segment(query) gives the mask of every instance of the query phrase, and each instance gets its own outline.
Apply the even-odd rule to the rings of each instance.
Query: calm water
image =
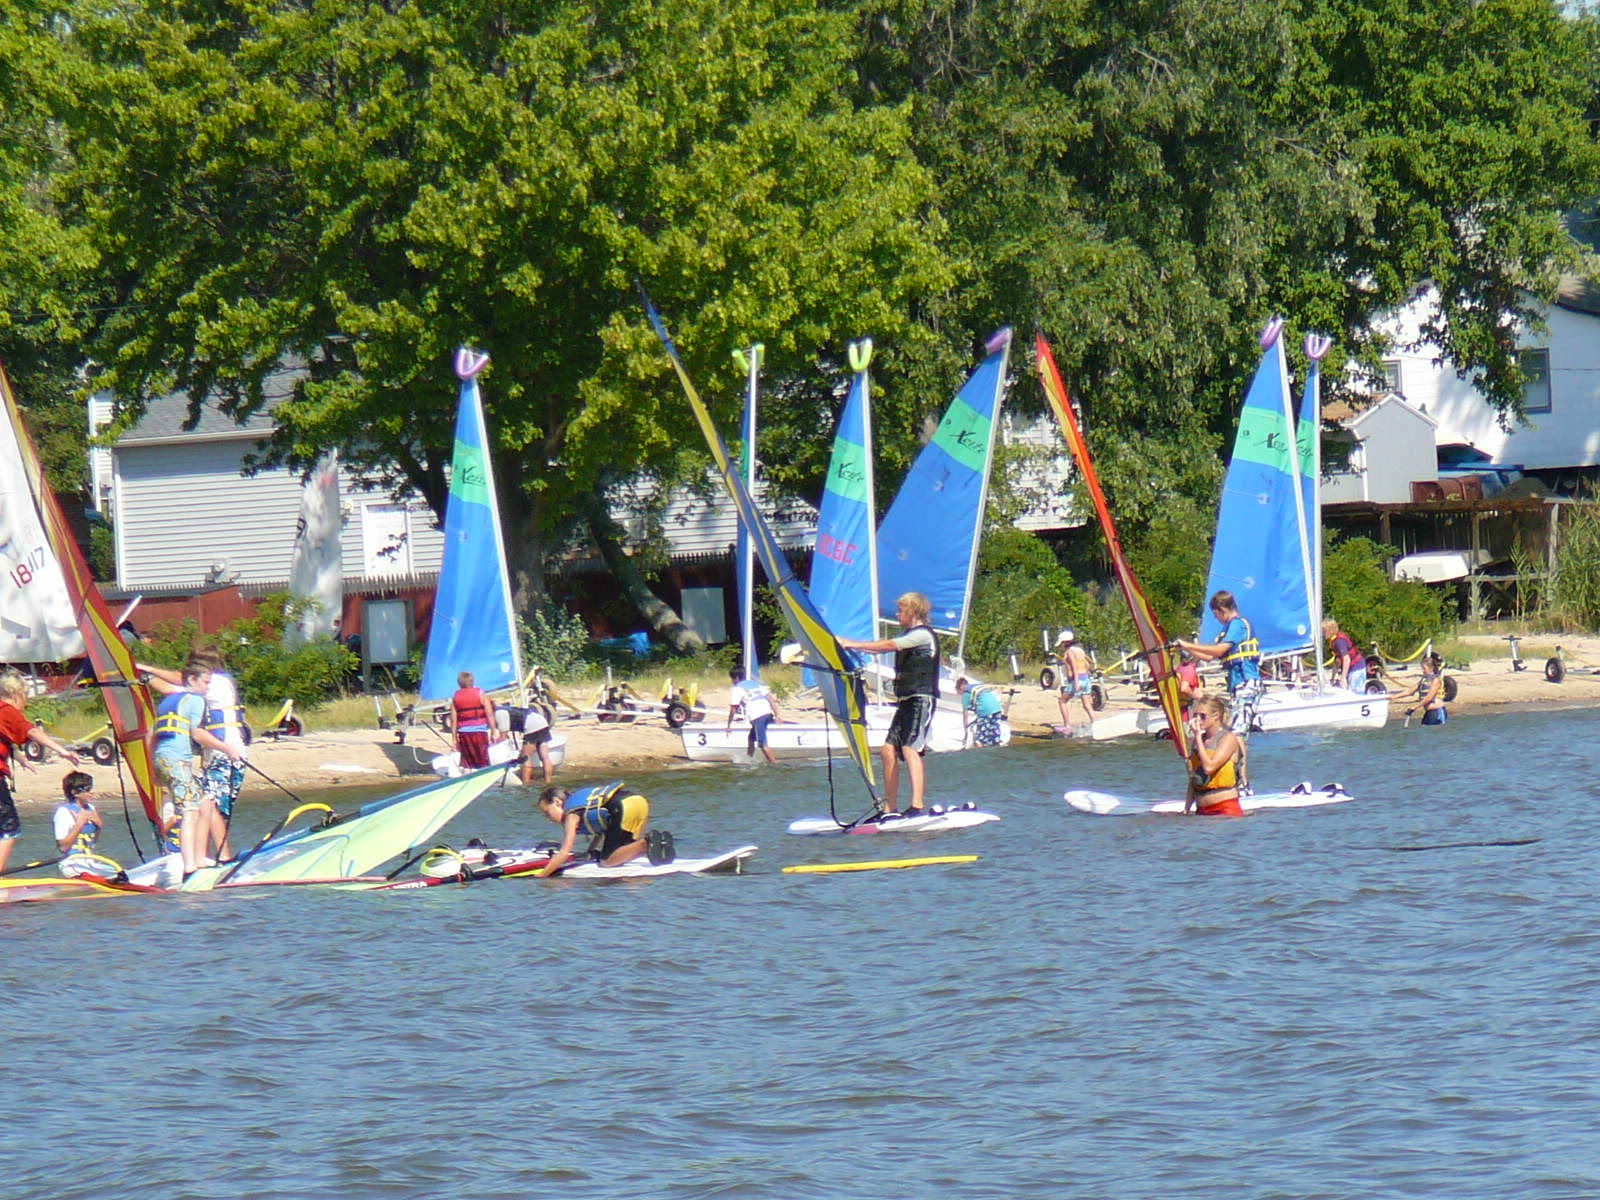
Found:
[[[1003,823],[924,839],[786,837],[787,819],[826,810],[821,768],[679,770],[636,779],[686,854],[759,842],[753,875],[615,884],[500,882],[380,896],[313,889],[0,907],[8,1017],[4,1194],[9,1197],[526,1197],[551,1188],[569,1196],[760,1197],[1578,1197],[1600,1195],[1600,985],[1594,715],[1462,717],[1442,729],[1257,737],[1251,752],[1258,783],[1342,779],[1356,803],[1224,822],[1070,814],[1059,797],[1067,787],[1159,794],[1180,777],[1172,754],[1159,746],[1036,744],[933,760],[938,798],[982,800]],[[483,800],[449,831],[515,843],[554,829],[529,817],[529,794],[505,791]],[[785,863],[963,852],[982,855],[973,865],[825,876],[782,876]],[[47,853],[46,817],[32,813],[16,862]],[[265,802],[244,811],[244,825],[262,830],[283,811]],[[1534,845],[1399,849],[1525,838]]]

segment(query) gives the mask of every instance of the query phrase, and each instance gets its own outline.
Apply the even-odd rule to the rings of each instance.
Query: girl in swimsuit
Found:
[[[1244,816],[1239,797],[1236,762],[1241,750],[1240,739],[1229,729],[1227,705],[1216,695],[1204,695],[1195,699],[1191,706],[1191,719],[1194,723],[1193,744],[1189,761],[1191,771],[1186,810],[1213,816]]]

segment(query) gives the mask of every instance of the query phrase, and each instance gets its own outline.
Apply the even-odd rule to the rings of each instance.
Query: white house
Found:
[[[1437,421],[1399,396],[1391,393],[1341,421],[1341,435],[1351,442],[1346,466],[1323,479],[1319,496],[1324,504],[1358,501],[1381,503],[1409,503],[1413,498],[1412,483],[1437,479]]]
[[[1600,467],[1600,288],[1575,276],[1564,277],[1556,304],[1545,310],[1546,331],[1523,328],[1518,335],[1526,380],[1524,398],[1530,424],[1504,427],[1482,393],[1459,375],[1434,344],[1421,340],[1420,326],[1431,298],[1424,296],[1383,326],[1397,348],[1385,361],[1385,389],[1396,393],[1435,422],[1439,445],[1466,444],[1488,453],[1494,463],[1520,465],[1525,471],[1559,473],[1566,469]]]
[[[122,590],[150,593],[190,591],[230,582],[259,592],[287,586],[302,492],[300,474],[279,466],[247,475],[243,464],[272,428],[271,410],[286,397],[292,381],[286,373],[270,380],[267,406],[241,425],[214,408],[204,408],[195,427],[187,429],[189,401],[187,395],[166,396],[151,402],[142,418],[108,448],[91,453],[91,487],[98,506],[113,524],[116,551],[116,586]],[[352,588],[399,583],[438,572],[442,542],[431,511],[419,501],[397,503],[385,494],[366,491],[354,474],[341,474],[342,555],[346,580]],[[110,398],[98,395],[90,403],[91,428],[97,433],[112,418]]]

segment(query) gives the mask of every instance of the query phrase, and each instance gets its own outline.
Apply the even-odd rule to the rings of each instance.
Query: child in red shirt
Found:
[[[15,751],[31,740],[54,751],[76,766],[80,759],[54,738],[29,722],[23,712],[27,697],[27,686],[23,677],[14,671],[0,675],[0,873],[4,872],[20,830],[20,821],[14,800],[12,784],[12,763]]]

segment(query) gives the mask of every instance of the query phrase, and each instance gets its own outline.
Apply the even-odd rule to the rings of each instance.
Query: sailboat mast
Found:
[[[746,351],[737,351],[736,356],[747,371],[747,391],[742,431],[745,483],[748,493],[754,494],[756,476],[757,410],[760,372],[764,351],[763,343],[755,343]],[[753,680],[760,676],[755,647],[753,614],[754,578],[754,556],[750,551],[747,532],[740,527],[738,557],[742,659],[745,678]]]
[[[1324,614],[1322,521],[1320,499],[1321,460],[1320,449],[1321,421],[1320,386],[1320,365],[1332,344],[1331,338],[1309,333],[1304,340],[1304,348],[1309,361],[1308,379],[1302,403],[1301,424],[1309,444],[1310,486],[1306,489],[1309,511],[1307,525],[1310,543],[1312,615],[1315,656],[1319,690],[1326,687],[1322,630]]]
[[[492,461],[492,444],[488,437],[480,390],[476,385],[476,376],[490,362],[487,354],[476,354],[464,346],[457,354],[456,370],[459,378],[473,381],[472,395],[473,415],[482,452],[483,471],[495,551],[499,566],[499,581],[507,623],[515,683],[516,704],[524,707],[527,702],[519,633],[513,606],[498,493]]]
[[[965,639],[969,623],[983,528],[986,512],[989,481],[1005,385],[1013,329],[1008,326],[993,334],[985,348],[987,355],[1000,354],[1000,363],[995,379],[995,391],[986,446],[984,466],[980,482],[979,498],[974,517],[970,556],[956,652],[957,669],[964,667]]]

